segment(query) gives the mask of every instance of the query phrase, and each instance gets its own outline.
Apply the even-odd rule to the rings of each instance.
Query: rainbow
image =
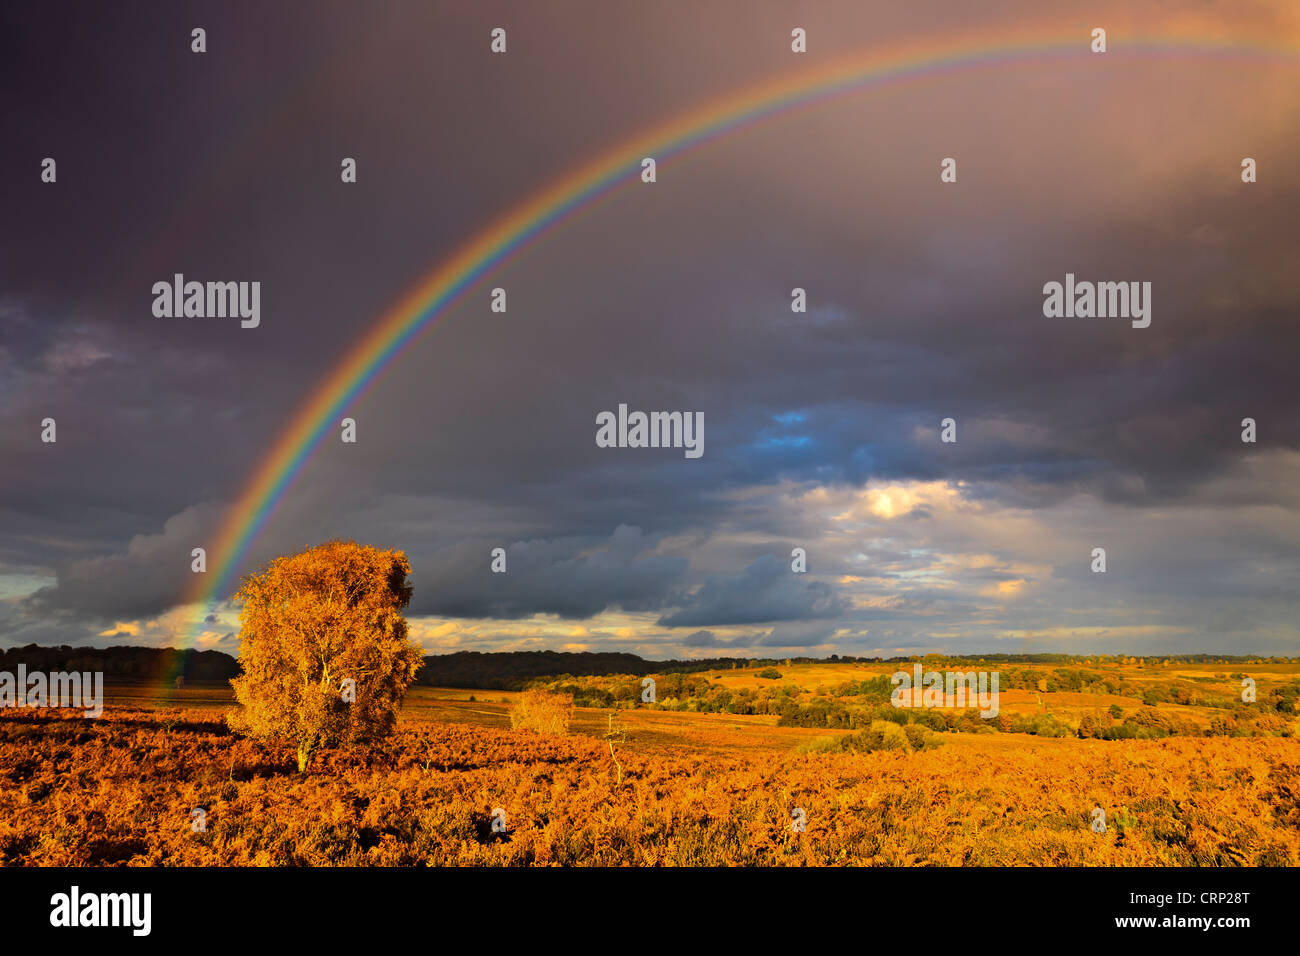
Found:
[[[1039,26],[986,34],[924,39],[883,50],[866,50],[732,91],[630,137],[576,168],[506,212],[441,262],[383,314],[299,408],[259,464],[223,522],[209,551],[209,570],[182,602],[210,608],[218,602],[254,541],[344,410],[363,396],[422,334],[447,315],[477,284],[585,210],[591,210],[620,190],[639,185],[641,158],[652,155],[659,165],[758,122],[854,94],[961,71],[1049,61],[1092,58],[1089,29],[1073,29],[1065,35],[1059,25],[1050,29]],[[1226,39],[1202,26],[1145,38],[1109,36],[1109,56],[1199,56],[1297,61],[1295,42],[1271,37]],[[183,646],[193,646],[203,629],[203,611]]]

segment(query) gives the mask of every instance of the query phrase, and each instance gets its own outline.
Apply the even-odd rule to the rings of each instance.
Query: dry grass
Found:
[[[626,712],[629,741],[619,747],[622,782],[605,746],[588,735],[561,737],[454,722],[469,702],[426,705],[424,723],[404,722],[386,747],[324,751],[317,769],[300,776],[291,754],[230,735],[214,712],[112,708],[97,722],[54,711],[0,713],[0,863],[26,865],[472,865],[621,864],[644,865],[1300,865],[1300,753],[1294,740],[1277,738],[1172,738],[1154,741],[1044,739],[1016,734],[943,734],[939,749],[795,754],[796,742],[813,737],[801,728],[778,728],[757,717]],[[681,743],[640,737],[675,720]],[[505,835],[491,833],[491,810],[505,808],[511,827]],[[771,749],[730,747],[746,733],[771,741]],[[807,833],[792,834],[789,814],[797,806],[807,814]],[[1090,831],[1092,807],[1107,811],[1107,833]],[[207,809],[206,831],[191,830],[192,807]],[[593,712],[575,722],[604,727]]]

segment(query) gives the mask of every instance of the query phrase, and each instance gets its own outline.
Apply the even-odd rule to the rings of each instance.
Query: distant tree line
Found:
[[[745,658],[733,657],[655,661],[631,653],[531,651],[509,652],[464,652],[426,656],[416,683],[427,686],[519,690],[536,681],[581,678],[683,674],[744,668],[771,668],[760,675],[779,680],[776,666],[860,663],[901,665],[918,661],[927,667],[981,663],[1078,665],[1192,663],[1287,663],[1292,659],[1239,655],[1193,654],[1144,657],[1049,654],[922,655],[888,658],[832,655],[828,658]],[[21,660],[30,670],[98,670],[117,678],[149,678],[164,674],[181,674],[188,681],[228,681],[240,673],[239,661],[223,652],[123,646],[106,648],[30,645],[0,649],[0,669],[12,671]],[[1141,684],[1077,666],[1064,666],[1050,673],[1010,667],[1000,669],[1001,689],[1037,689],[1049,692],[1065,690],[1139,697],[1148,701],[1230,707],[1232,699],[1217,700],[1212,693],[1198,694],[1171,682]],[[835,688],[834,696],[862,696],[887,700],[888,678],[875,678]],[[615,699],[640,697],[639,685],[613,693],[613,688],[602,688]],[[1287,713],[1295,706],[1294,691],[1288,691],[1276,710]],[[726,711],[725,702],[701,700],[701,709]],[[708,696],[688,689],[679,699]],[[606,694],[584,687],[596,699]]]
[[[678,661],[649,661],[631,653],[528,651],[524,652],[463,652],[425,657],[423,669],[417,679],[418,684],[430,686],[517,690],[540,678],[575,677],[594,677],[610,675],[644,676],[649,674],[684,673],[748,666],[747,662],[731,658]]]
[[[107,648],[29,645],[0,649],[0,670],[14,672],[20,662],[30,671],[102,672],[107,679],[146,679],[180,676],[187,682],[227,682],[239,673],[239,664],[234,658],[218,651],[206,650],[117,646]]]

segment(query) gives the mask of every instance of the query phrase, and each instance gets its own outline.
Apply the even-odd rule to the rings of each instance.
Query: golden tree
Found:
[[[234,598],[241,603],[240,676],[231,681],[242,710],[231,717],[231,728],[257,737],[296,745],[299,771],[304,771],[317,748],[370,742],[389,734],[395,726],[399,704],[422,663],[420,649],[409,641],[403,612],[414,590],[406,582],[411,567],[404,553],[334,540],[294,555],[277,558],[263,572],[246,577]]]

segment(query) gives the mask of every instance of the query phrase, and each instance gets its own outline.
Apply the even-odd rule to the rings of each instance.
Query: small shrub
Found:
[[[1234,725],[1222,716],[1217,716],[1212,719],[1209,727],[1205,734],[1208,736],[1231,736],[1234,729]]]
[[[904,728],[896,724],[884,721],[874,721],[870,727],[840,739],[842,749],[859,752],[869,752],[879,750],[896,750],[909,752],[913,749]]]
[[[532,689],[520,693],[510,708],[511,728],[531,730],[541,734],[564,735],[568,733],[573,714],[574,706],[572,696],[553,693],[539,689]]]
[[[903,727],[904,733],[912,749],[917,751],[941,746],[942,742],[926,727],[921,724],[913,723]]]

